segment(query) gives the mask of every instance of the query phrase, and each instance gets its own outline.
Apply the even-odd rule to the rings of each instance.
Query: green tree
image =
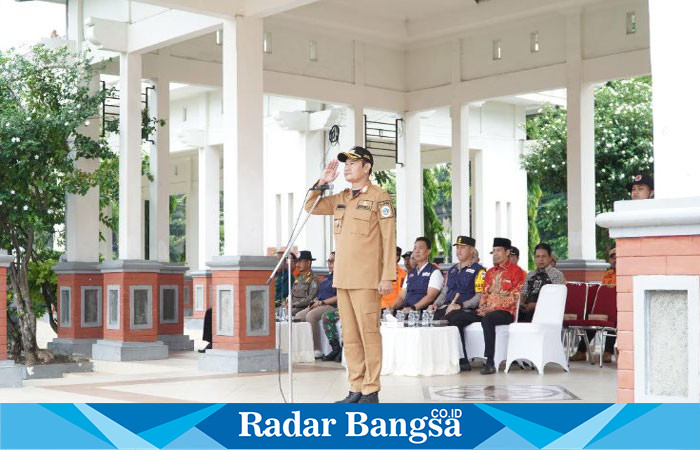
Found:
[[[640,173],[650,173],[653,168],[653,155],[651,100],[651,77],[642,77],[625,80],[610,81],[595,91],[595,140],[596,214],[612,210],[614,201],[630,198],[627,187],[633,176]],[[559,257],[567,257],[566,160],[566,110],[546,104],[539,114],[528,119],[526,124],[528,137],[535,140],[534,150],[523,159],[523,166],[527,171],[530,182],[536,182],[541,188],[542,194],[536,214],[537,227],[542,239],[551,242]],[[597,227],[596,234],[598,257],[605,258],[605,250],[611,243],[606,231]]]
[[[41,247],[37,241],[41,236],[52,235],[56,226],[64,223],[65,194],[83,194],[99,184],[98,174],[82,171],[74,165],[75,158],[109,159],[111,154],[104,140],[92,138],[83,133],[86,122],[94,119],[105,96],[104,92],[91,93],[88,85],[94,73],[89,57],[84,54],[73,54],[65,48],[49,49],[43,46],[34,46],[31,52],[21,54],[12,50],[0,54],[0,165],[3,169],[0,173],[0,248],[10,249],[15,259],[9,269],[9,274],[12,305],[18,321],[19,335],[27,364],[36,364],[36,325],[37,309],[32,300],[29,272],[33,262],[41,261]]]
[[[441,217],[451,217],[451,182],[449,165],[441,165],[434,168],[423,170],[423,189],[424,235],[433,241],[431,257],[434,257],[443,252],[448,262],[451,255],[449,231],[445,229]],[[396,180],[394,171],[378,171],[373,174],[375,182],[390,194],[395,204],[396,200]]]

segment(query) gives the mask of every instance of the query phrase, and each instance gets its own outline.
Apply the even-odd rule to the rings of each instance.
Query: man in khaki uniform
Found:
[[[297,264],[300,274],[294,281],[292,292],[292,314],[296,315],[303,310],[316,298],[319,287],[319,280],[313,273],[311,269],[312,261],[316,260],[312,256],[310,251],[301,251]]]
[[[327,165],[315,187],[330,183],[337,178],[339,161],[345,163],[344,172],[345,179],[352,184],[352,188],[322,199],[311,214],[334,215],[334,232],[336,247],[335,269],[333,286],[337,288],[339,313],[341,321],[350,392],[340,403],[378,403],[382,355],[381,338],[379,331],[381,296],[392,292],[392,282],[396,279],[396,237],[394,208],[389,194],[372,184],[369,180],[373,164],[372,154],[363,147],[355,147],[350,150],[339,154],[338,161],[332,161]],[[310,210],[320,191],[313,189],[306,203],[306,210]]]

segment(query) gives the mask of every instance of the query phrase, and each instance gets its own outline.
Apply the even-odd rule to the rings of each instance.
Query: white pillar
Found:
[[[698,64],[693,56],[697,51],[699,40],[695,31],[697,18],[700,13],[700,2],[676,0],[649,0],[650,26],[650,47],[653,87],[652,104],[654,128],[654,170],[655,198],[672,198],[700,196],[700,185],[697,181],[697,169],[700,164],[700,148],[697,137],[697,106],[700,102],[700,92],[696,87],[698,76]]]
[[[406,112],[404,122],[403,139],[399,139],[399,163],[403,163],[403,166],[399,165],[396,170],[396,206],[397,228],[397,245],[403,248],[411,249],[416,238],[424,234],[423,193],[423,182],[420,147],[420,116],[418,112]]]
[[[363,106],[359,105],[354,105],[352,108],[353,115],[354,129],[354,141],[356,146],[365,146],[365,123],[364,110]]]
[[[126,260],[143,259],[143,236],[141,232],[143,217],[141,182],[141,86],[142,61],[141,55],[130,53],[121,53],[120,58],[120,103],[119,136],[120,140],[119,185],[119,259]]]
[[[164,262],[169,262],[169,182],[170,160],[169,135],[169,80],[161,75],[155,82],[155,90],[150,91],[153,95],[149,100],[149,116],[165,120],[165,126],[156,125],[156,129],[152,138],[156,142],[150,146],[150,170],[153,180],[150,184],[150,194],[149,211],[150,217],[149,228],[149,259]]]
[[[229,256],[236,255],[261,255],[263,251],[263,137],[263,63],[262,40],[263,36],[262,19],[238,17],[234,20],[223,20],[223,49],[224,149],[223,157],[224,177],[224,196],[225,254]]]
[[[452,189],[451,193],[452,199],[452,242],[459,235],[471,235],[470,225],[470,175],[469,164],[470,160],[469,149],[469,105],[453,104],[450,109],[452,128],[451,173]],[[456,261],[456,247],[453,247],[453,261]]]
[[[198,176],[198,215],[199,219],[198,230],[198,253],[196,270],[202,271],[207,270],[207,262],[211,261],[213,256],[219,255],[219,216],[220,168],[220,157],[218,149],[212,146],[207,146],[199,149]]]
[[[583,81],[582,48],[582,30],[581,13],[578,11],[567,15],[567,193],[568,215],[568,259],[596,260],[595,222],[595,163],[594,140],[594,86]]]
[[[99,211],[99,188],[92,188],[84,195],[66,194],[65,226],[65,249],[67,261],[94,262],[99,262],[99,232],[100,228]],[[93,139],[99,139],[99,115],[90,119],[87,125],[82,128],[81,133]],[[98,160],[79,159],[74,162],[76,167],[85,172],[94,172],[100,165]],[[95,73],[90,83],[90,91],[96,93],[99,89],[99,74]]]

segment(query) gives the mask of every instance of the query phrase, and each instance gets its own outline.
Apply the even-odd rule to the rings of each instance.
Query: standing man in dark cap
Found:
[[[310,251],[305,251],[300,252],[297,262],[297,267],[299,270],[299,276],[295,279],[292,291],[292,314],[295,315],[306,308],[317,297],[319,286],[318,278],[312,273],[311,266],[314,259]]]
[[[321,191],[313,190],[306,203],[306,209],[313,214],[333,215],[336,250],[334,285],[337,289],[345,358],[347,363],[350,391],[341,403],[375,403],[379,402],[380,379],[382,355],[381,336],[379,332],[380,312],[380,296],[392,293],[392,285],[396,277],[396,229],[394,208],[389,194],[372,184],[369,179],[374,162],[372,154],[363,147],[357,146],[338,155],[338,160],[328,163],[315,187],[330,183],[337,178],[339,162],[344,162],[344,178],[353,186],[340,193],[322,199],[312,212],[311,208]]]
[[[652,177],[646,174],[640,174],[635,176],[634,177],[632,183],[629,183],[627,187],[630,192],[632,200],[654,199],[654,182]]]
[[[520,293],[524,278],[522,269],[510,262],[509,257],[511,243],[509,239],[496,237],[494,241],[492,251],[494,266],[486,272],[486,280],[484,290],[477,313],[481,320],[484,335],[485,345],[484,355],[487,359],[486,363],[482,369],[481,374],[492,374],[496,372],[494,359],[495,349],[495,326],[500,325],[508,325],[514,321]]]
[[[439,297],[427,310],[435,311],[434,320],[446,319],[450,325],[458,328],[464,349],[465,357],[460,360],[460,369],[468,372],[471,368],[464,341],[464,327],[481,319],[475,314],[484,288],[486,269],[474,261],[474,248],[476,240],[468,236],[458,236],[455,245],[457,247],[456,254],[459,262],[448,270],[445,285]]]

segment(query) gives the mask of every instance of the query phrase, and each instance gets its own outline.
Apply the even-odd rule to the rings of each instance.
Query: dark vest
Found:
[[[407,278],[407,292],[405,300],[405,304],[408,306],[412,306],[416,304],[427,294],[427,290],[431,274],[437,269],[430,263],[427,263],[421,272],[417,272],[417,268],[412,269]]]
[[[528,280],[527,293],[527,297],[525,300],[525,304],[537,301],[539,296],[540,291],[542,287],[547,284],[552,284],[551,280],[545,270],[539,271],[538,269],[535,274]]]
[[[463,302],[473,298],[475,294],[475,284],[476,278],[480,272],[485,270],[481,265],[475,264],[459,269],[459,264],[455,264],[448,272],[447,287],[446,302],[451,303],[458,292],[460,295],[457,303],[461,305]]]

